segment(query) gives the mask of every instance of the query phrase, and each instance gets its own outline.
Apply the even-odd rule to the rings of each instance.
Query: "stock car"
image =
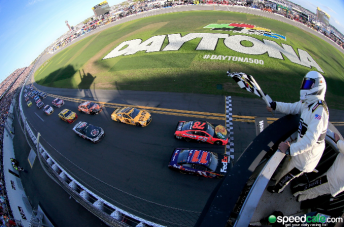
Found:
[[[29,99],[29,97],[27,95],[25,98],[26,103]]]
[[[32,106],[32,102],[30,101],[28,101],[27,104],[28,107],[31,107]]]
[[[73,130],[76,134],[84,139],[89,140],[94,143],[98,143],[105,135],[104,130],[100,127],[95,126],[86,122],[78,122],[73,128]]]
[[[85,113],[93,115],[96,114],[100,113],[102,111],[102,107],[98,104],[88,101],[82,103],[78,106],[78,110]]]
[[[219,154],[207,151],[201,150],[195,150],[187,148],[177,148],[173,151],[168,167],[171,169],[179,171],[185,174],[191,174],[198,175],[209,178],[213,178],[215,177],[220,178],[224,176],[227,172],[227,168],[229,159],[228,155]]]
[[[211,144],[222,145],[226,145],[228,142],[228,138],[229,134],[224,126],[220,125],[212,125],[211,123],[204,121],[179,121],[176,128],[174,135],[176,139],[180,139],[184,138],[187,142],[193,140],[210,143]]]
[[[40,92],[38,95],[43,99],[47,97],[47,94],[43,92]]]
[[[40,110],[44,105],[44,103],[43,102],[39,100],[36,104],[36,105]]]
[[[151,114],[146,111],[130,107],[123,107],[121,108],[117,108],[111,115],[111,119],[115,121],[138,126],[144,127],[148,125],[152,120]]]
[[[35,95],[37,96],[34,96],[34,101],[35,99],[36,104],[40,101],[41,101],[39,96]]]
[[[56,99],[53,100],[52,103],[54,106],[59,108],[64,105],[64,101],[61,99],[56,98]]]
[[[78,118],[77,114],[68,109],[65,109],[61,111],[58,115],[59,116],[61,120],[65,121],[71,124],[72,123]]]
[[[43,109],[43,111],[46,113],[44,114],[51,115],[54,111],[53,107],[52,107],[48,105],[46,105]]]

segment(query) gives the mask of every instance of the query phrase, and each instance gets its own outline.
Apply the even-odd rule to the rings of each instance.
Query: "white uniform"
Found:
[[[276,110],[286,114],[301,114],[298,131],[298,137],[296,142],[291,144],[290,151],[291,159],[285,161],[280,172],[276,176],[276,183],[273,190],[275,192],[281,193],[288,184],[295,178],[300,176],[305,172],[312,172],[317,165],[322,155],[325,148],[325,138],[328,125],[328,117],[329,119],[327,105],[316,97],[313,97],[304,102],[288,103],[276,102]]]
[[[328,125],[328,120],[329,116],[325,106],[319,105],[319,100],[314,99],[312,100],[307,100],[307,102],[303,103],[301,101],[294,103],[288,103],[276,102],[276,110],[286,114],[299,114],[301,113],[299,125],[297,142],[291,144],[290,149],[290,154],[292,157],[290,164],[295,167],[299,170],[303,172],[312,172],[317,165],[323,153],[325,146],[325,142],[324,140],[326,133]]]

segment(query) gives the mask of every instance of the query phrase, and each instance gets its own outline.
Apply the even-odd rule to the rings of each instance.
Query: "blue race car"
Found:
[[[224,155],[202,150],[194,150],[186,148],[178,148],[173,151],[170,162],[169,161],[168,167],[175,170],[179,171],[183,173],[198,175],[209,178],[213,178],[215,177],[220,178],[224,176],[227,172],[227,168],[229,159],[228,155]]]

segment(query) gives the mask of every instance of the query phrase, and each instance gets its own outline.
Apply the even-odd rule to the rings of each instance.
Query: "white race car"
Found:
[[[51,115],[54,111],[53,107],[52,107],[48,105],[46,105],[43,109],[43,111],[46,113],[44,114]]]
[[[54,106],[59,108],[64,105],[64,101],[61,99],[56,98],[56,99],[53,100],[52,103]]]

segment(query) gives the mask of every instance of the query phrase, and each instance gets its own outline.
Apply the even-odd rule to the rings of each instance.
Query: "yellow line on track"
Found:
[[[114,108],[125,107],[123,106],[134,107],[149,110],[149,112],[159,114],[178,116],[181,116],[197,118],[202,118],[218,120],[226,120],[226,114],[216,113],[204,112],[172,109],[153,107],[141,106],[126,104],[112,103],[100,102],[96,102],[106,107]],[[232,115],[232,121],[244,122],[253,123],[255,122],[255,116],[248,116]],[[66,97],[47,93],[47,95],[53,97],[58,98],[69,101],[82,103],[80,102],[91,101],[89,100],[74,98]],[[330,122],[335,126],[344,126],[344,122]],[[267,118],[268,123],[271,124],[279,118]],[[97,101],[92,101],[95,102]]]

